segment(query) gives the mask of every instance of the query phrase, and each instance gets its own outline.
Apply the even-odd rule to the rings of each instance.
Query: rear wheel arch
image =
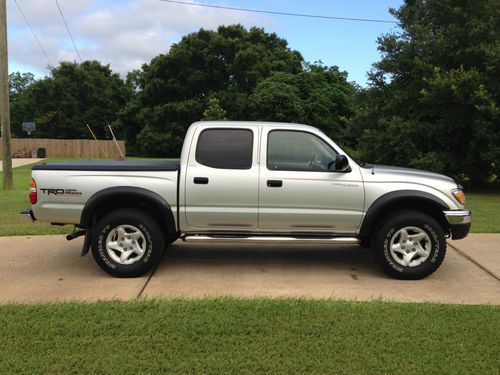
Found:
[[[99,191],[89,198],[82,212],[81,216],[80,225],[85,228],[89,229],[101,218],[113,211],[127,208],[140,210],[145,212],[158,222],[167,242],[173,242],[178,236],[173,213],[171,208],[166,200],[156,193],[146,189],[137,187],[122,186],[118,187],[107,188]]]
[[[381,224],[381,221],[395,212],[402,210],[413,210],[422,212],[434,218],[440,225],[445,233],[449,232],[448,225],[443,213],[444,210],[449,210],[448,205],[438,197],[426,192],[409,190],[401,190],[387,193],[376,199],[367,211],[363,220],[360,230],[360,235],[365,243],[369,243],[373,234]]]

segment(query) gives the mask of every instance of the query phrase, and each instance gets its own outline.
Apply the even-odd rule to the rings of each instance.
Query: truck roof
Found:
[[[275,128],[283,127],[284,128],[289,128],[291,127],[304,130],[315,131],[319,131],[319,129],[312,126],[303,124],[295,123],[276,122],[258,121],[231,121],[219,120],[217,121],[199,121],[192,124],[191,127],[200,127],[204,126],[217,127],[236,127],[243,126],[252,127]]]

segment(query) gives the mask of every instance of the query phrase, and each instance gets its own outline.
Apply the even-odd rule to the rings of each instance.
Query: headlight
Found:
[[[451,191],[452,194],[457,201],[462,204],[465,204],[465,195],[462,189],[455,189]]]

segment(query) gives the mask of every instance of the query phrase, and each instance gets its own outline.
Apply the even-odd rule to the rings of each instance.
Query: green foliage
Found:
[[[54,138],[89,138],[90,134],[86,128],[86,124],[90,125],[99,138],[105,137],[105,125],[115,120],[117,112],[124,107],[132,94],[132,86],[126,84],[117,74],[113,73],[108,66],[104,66],[96,61],[86,61],[81,64],[66,62],[62,62],[58,67],[52,68],[49,77],[34,81],[32,76],[11,74],[11,126],[14,136],[25,136],[22,132],[21,123],[25,121],[35,121],[37,125],[36,132],[31,136]]]
[[[10,111],[10,118],[12,134],[14,136],[22,134],[22,122],[32,121],[28,118],[24,115],[32,111],[32,103],[28,100],[26,100],[26,93],[29,92],[31,86],[35,81],[34,75],[31,73],[25,73],[16,72],[9,74],[8,81],[9,89]]]
[[[209,121],[212,120],[226,120],[226,111],[220,106],[220,102],[217,98],[213,98],[209,100],[208,105],[204,112],[203,113],[203,120]]]
[[[299,91],[295,84],[293,75],[279,72],[275,74],[259,83],[250,99],[250,107],[254,118],[259,120],[278,121],[285,121],[298,122],[298,119],[303,117],[304,110],[302,104]]]
[[[267,33],[258,28],[246,29],[240,25],[220,26],[217,31],[201,30],[186,36],[178,43],[173,45],[169,53],[157,56],[138,73],[131,75],[128,80],[137,88],[137,93],[120,114],[118,124],[126,136],[128,150],[145,155],[164,156],[178,156],[186,129],[192,122],[202,119],[260,120],[314,123],[327,131],[339,131],[346,125],[347,117],[351,115],[354,91],[352,85],[347,82],[345,73],[340,73],[336,67],[329,68],[317,65],[308,66],[297,51],[290,50],[285,40],[272,33]]]
[[[279,72],[260,82],[250,98],[251,118],[257,120],[279,121],[311,124],[320,128],[338,142],[343,143],[346,137],[346,127],[353,110],[355,90],[353,86],[347,82],[347,76],[345,72],[340,72],[337,67],[325,67],[321,65],[308,65],[306,70],[294,75],[292,74]]]
[[[157,56],[148,64],[144,65],[141,72],[132,77],[137,89],[137,93],[120,114],[118,124],[125,134],[128,150],[145,155],[154,155],[158,156],[179,155],[182,139],[188,126],[193,122],[201,119],[209,104],[209,99],[217,98],[220,102],[220,106],[225,109],[229,119],[245,118],[248,111],[248,98],[258,82],[276,70],[292,73],[300,72],[302,65],[302,58],[299,53],[288,49],[286,41],[257,28],[247,30],[240,25],[220,26],[217,31],[201,30],[183,37],[179,43],[173,45],[168,53]],[[152,143],[156,136],[167,143],[158,142]]]
[[[31,85],[36,81],[33,74],[29,72],[27,73],[14,72],[9,74],[8,78],[9,94],[9,98],[12,103],[18,101],[20,95],[22,95],[28,88]]]
[[[499,172],[500,145],[499,110],[500,86],[497,81],[500,74],[500,7],[497,0],[457,2],[452,0],[407,0],[399,10],[390,10],[401,22],[401,30],[379,37],[379,49],[383,56],[369,74],[371,87],[359,95],[360,103],[349,131],[352,143],[359,141],[362,157],[370,161],[429,169],[449,174],[477,186],[485,183]]]

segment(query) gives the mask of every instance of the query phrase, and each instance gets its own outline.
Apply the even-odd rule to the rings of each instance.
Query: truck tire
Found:
[[[138,277],[147,273],[159,263],[165,248],[165,241],[159,225],[153,218],[143,211],[134,209],[119,209],[108,214],[98,221],[93,231],[92,244],[92,254],[96,262],[104,271],[113,276],[125,278]]]
[[[443,230],[439,223],[432,217],[422,212],[413,210],[406,210],[397,212],[385,218],[383,223],[374,234],[373,247],[375,257],[383,270],[389,275],[398,279],[413,280],[425,278],[437,270],[443,261],[446,253],[446,243]]]

